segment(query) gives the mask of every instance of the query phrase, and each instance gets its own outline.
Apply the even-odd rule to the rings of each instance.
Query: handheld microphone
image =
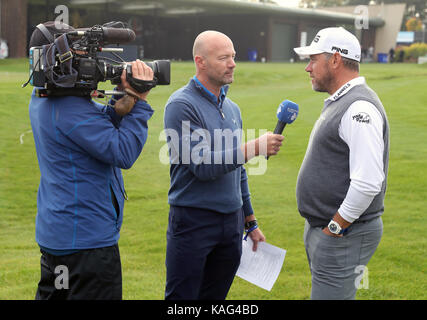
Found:
[[[298,105],[295,103],[289,100],[284,100],[279,106],[277,110],[277,115],[278,121],[276,127],[274,131],[274,134],[281,134],[285,128],[286,124],[290,124],[295,121],[298,115],[299,109]]]
[[[286,125],[286,124],[290,124],[295,121],[298,115],[299,109],[298,105],[295,103],[289,100],[284,100],[279,106],[277,110],[277,115],[278,121],[273,133],[276,134],[282,134],[283,131]],[[268,159],[270,157],[267,157],[267,161]]]

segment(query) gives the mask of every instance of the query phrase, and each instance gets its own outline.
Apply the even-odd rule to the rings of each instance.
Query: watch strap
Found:
[[[257,226],[257,220],[252,220],[245,223],[245,229],[248,230],[255,226],[256,224]]]

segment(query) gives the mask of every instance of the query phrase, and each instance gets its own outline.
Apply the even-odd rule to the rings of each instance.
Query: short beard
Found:
[[[232,83],[234,79],[234,77],[233,77],[229,80],[215,78],[213,77],[209,77],[209,79],[211,83],[221,87],[228,84]]]
[[[329,90],[329,87],[330,89],[334,79],[328,67],[322,79],[318,80],[315,83],[314,82],[312,87],[314,91],[321,92],[329,92],[328,88]]]

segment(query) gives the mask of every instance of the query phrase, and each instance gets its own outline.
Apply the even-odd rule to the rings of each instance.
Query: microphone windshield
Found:
[[[102,32],[103,35],[102,44],[121,44],[131,42],[135,40],[136,36],[135,32],[128,28],[103,27],[97,29],[89,28],[79,28],[67,33],[72,37],[79,37],[87,35],[91,32],[98,32],[96,33]]]
[[[104,39],[106,43],[118,43],[120,44],[134,41],[136,37],[136,36],[133,30],[126,28],[119,28],[103,27]]]
[[[279,106],[277,110],[277,116],[278,120],[284,123],[291,124],[297,118],[299,110],[299,108],[297,104],[289,100],[284,100]]]

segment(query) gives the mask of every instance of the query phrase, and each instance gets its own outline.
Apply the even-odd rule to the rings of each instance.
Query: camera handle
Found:
[[[133,88],[140,93],[143,93],[148,91],[155,87],[157,85],[158,81],[156,77],[153,78],[153,80],[149,81],[137,79],[132,76],[131,66],[129,64],[126,69],[126,79],[127,81],[132,87]]]

